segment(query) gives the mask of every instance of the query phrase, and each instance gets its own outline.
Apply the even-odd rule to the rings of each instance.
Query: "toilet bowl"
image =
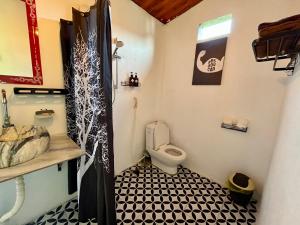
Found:
[[[152,164],[168,174],[174,175],[177,174],[177,169],[178,165],[182,163],[186,158],[186,153],[181,149],[169,143],[169,130],[168,126],[164,123],[160,121],[155,122],[147,125],[146,130],[146,148],[149,153],[151,157]]]

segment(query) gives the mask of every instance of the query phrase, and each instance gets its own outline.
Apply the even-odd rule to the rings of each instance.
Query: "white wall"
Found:
[[[257,36],[256,27],[262,21],[270,21],[296,13],[295,0],[276,0],[243,2],[236,0],[228,0],[225,5],[221,0],[204,1],[190,11],[166,26],[162,25],[129,0],[112,0],[113,36],[125,42],[125,46],[118,51],[121,57],[119,71],[120,81],[125,80],[131,71],[141,74],[142,87],[134,89],[121,87],[116,91],[116,101],[114,106],[115,154],[115,167],[117,173],[130,166],[141,156],[145,145],[144,130],[146,123],[158,118],[166,120],[171,128],[172,141],[187,151],[188,157],[185,165],[222,183],[230,171],[239,170],[252,176],[259,183],[259,191],[262,188],[270,160],[285,89],[285,81],[281,74],[271,72],[271,64],[265,63],[261,64],[255,63],[251,49],[251,41]],[[229,40],[222,86],[191,86],[197,26],[202,22],[231,12],[235,20],[232,34]],[[37,0],[37,13],[39,18],[41,54],[44,77],[44,87],[63,87],[62,70],[59,37],[59,18],[71,19],[71,5],[85,9],[94,0]],[[67,195],[67,165],[65,164],[61,173],[54,167],[25,176],[26,188],[26,202],[20,213],[6,225],[21,225],[72,197]],[[56,110],[55,120],[44,123],[52,134],[66,132],[64,98],[41,98],[33,97],[22,98],[11,95],[14,85],[0,85],[0,88],[5,88],[9,94],[9,107],[13,124],[42,124],[34,119],[34,112],[44,107]],[[219,128],[223,115],[230,115],[247,118],[251,121],[249,133],[241,134]],[[14,181],[0,183],[0,215],[12,207],[14,200]],[[133,97],[138,99],[138,110],[133,109]],[[273,9],[269,10],[271,4]]]
[[[28,27],[24,20],[26,17],[26,8],[23,1],[9,1],[4,5],[2,5],[1,10],[1,17],[6,19],[0,20],[0,30],[5,30],[6,34],[1,37],[0,48],[0,62],[1,74],[10,75],[15,75],[20,74],[31,77],[32,73],[31,58],[27,56],[30,55],[30,45],[28,31]],[[14,29],[11,29],[11,27],[18,27],[18,30]],[[4,54],[8,52],[11,54]],[[15,13],[11,13],[13,10]],[[24,37],[21,39],[18,37]]]
[[[25,176],[26,190],[26,197],[24,206],[18,214],[6,224],[13,225],[21,225],[31,221],[34,218],[63,202],[67,201],[72,196],[68,196],[67,191],[67,164],[64,164],[62,172],[58,172],[56,166],[37,172]],[[64,97],[17,97],[12,94],[12,88],[16,86],[23,86],[21,85],[9,85],[1,84],[0,89],[4,88],[8,93],[8,97],[9,110],[11,117],[11,122],[17,125],[28,124],[32,124],[45,125],[51,133],[66,133],[66,126],[64,102]],[[37,1],[37,10],[39,27],[42,67],[43,71],[44,85],[41,87],[48,87],[63,88],[62,68],[60,47],[59,30],[59,17],[67,17],[67,14],[57,11],[55,7],[49,7],[48,3],[52,1]],[[11,208],[15,200],[15,185],[13,180],[0,184],[0,216]],[[53,120],[42,122],[34,119],[34,113],[42,108],[46,108],[55,110],[55,116]],[[52,19],[41,12],[48,12],[52,11]],[[64,4],[60,3],[59,7],[66,7]]]
[[[258,225],[265,225],[269,224],[276,225],[283,225],[287,224],[292,225],[299,225],[300,216],[299,212],[300,206],[299,200],[300,196],[300,180],[299,176],[300,166],[300,153],[299,149],[300,143],[300,127],[299,123],[300,113],[300,94],[299,90],[300,86],[300,69],[299,65],[293,77],[289,79],[287,91],[278,139],[270,169],[269,175],[267,181],[264,191],[260,217],[258,221]]]
[[[118,53],[123,57],[120,63],[120,80],[124,80],[130,71],[138,72],[141,76],[142,88],[134,89],[120,87],[117,91],[116,102],[114,106],[115,152],[116,173],[121,171],[133,164],[144,150],[144,124],[153,118],[157,83],[157,74],[154,68],[159,68],[159,58],[155,49],[157,44],[156,31],[161,25],[130,1],[126,0],[112,0],[113,35],[124,41],[125,45]],[[37,14],[39,18],[41,56],[43,71],[44,83],[43,87],[50,87],[63,88],[63,81],[62,64],[59,33],[59,18],[71,19],[71,5],[86,11],[88,5],[93,4],[94,0],[37,0]],[[24,206],[20,212],[5,225],[22,225],[73,197],[67,195],[67,165],[65,162],[62,172],[58,172],[56,166],[34,173],[25,176],[26,190],[26,198]],[[51,133],[66,133],[64,98],[15,97],[12,93],[12,88],[17,85],[0,85],[1,89],[6,88],[9,98],[8,102],[11,120],[14,124],[37,124],[46,125]],[[15,186],[13,180],[0,184],[0,216],[13,206],[15,198]],[[34,120],[34,112],[43,108],[54,109],[56,113],[54,120],[44,123]],[[133,96],[138,97],[138,108],[135,114],[133,108]]]
[[[257,0],[249,1],[229,0],[225,3],[221,0],[208,0],[201,3],[166,26],[164,30],[165,48],[165,68],[163,73],[161,95],[159,106],[160,111],[159,118],[165,120],[171,128],[172,142],[186,150],[188,157],[184,165],[223,184],[228,175],[234,171],[241,171],[252,177],[256,182],[260,194],[266,178],[276,136],[285,91],[284,74],[272,72],[272,63],[256,63],[254,57],[251,46],[252,41],[258,36],[257,31],[258,24],[265,21],[273,21],[296,13],[299,7],[295,7],[296,1],[292,0],[269,0],[265,1]],[[225,60],[225,64],[221,86],[192,86],[192,79],[198,26],[203,22],[229,13],[233,14],[233,27],[228,42]],[[220,128],[223,116],[233,116],[239,118],[245,118],[250,120],[250,128],[246,134]]]
[[[136,72],[140,75],[141,87],[137,88],[132,88],[119,86],[116,92],[116,100],[113,107],[114,115],[115,168],[117,173],[132,165],[140,159],[145,148],[145,125],[155,118],[156,99],[158,96],[159,84],[163,59],[161,40],[159,36],[162,25],[132,2],[127,0],[115,0],[110,2],[112,3],[112,12],[113,36],[124,42],[125,46],[119,49],[118,53],[122,58],[119,62],[119,81],[127,80],[130,72]],[[138,101],[138,108],[134,110],[134,96]],[[113,70],[115,76],[115,62],[113,62]]]

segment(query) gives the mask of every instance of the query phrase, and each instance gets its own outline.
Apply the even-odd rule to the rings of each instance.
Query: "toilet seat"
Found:
[[[160,121],[156,121],[151,123],[146,126],[146,149],[149,153],[151,157],[152,164],[160,169],[166,173],[172,175],[177,174],[177,167],[185,160],[187,155],[185,151],[175,146],[170,144],[170,132],[168,126],[164,122]]]
[[[168,174],[173,175],[177,173],[177,166],[181,164],[186,158],[186,153],[181,149],[175,146],[171,145],[162,145],[156,150],[148,150],[150,155],[151,155],[152,164],[157,167],[159,168]],[[180,155],[172,154],[169,153],[174,151],[175,149],[175,152],[180,152]]]
[[[175,161],[180,160],[180,161],[185,159],[186,157],[186,153],[181,149],[173,145],[163,145],[159,147],[157,151],[162,155],[166,157],[167,158],[175,160]],[[176,154],[173,154],[174,153]]]
[[[175,149],[171,148],[169,149],[165,149],[165,151],[166,153],[171,155],[174,156],[180,156],[183,154],[181,152]]]

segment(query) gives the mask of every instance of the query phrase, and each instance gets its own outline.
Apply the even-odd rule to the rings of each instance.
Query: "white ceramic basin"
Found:
[[[0,169],[17,165],[26,162],[35,158],[43,153],[48,150],[49,146],[50,139],[50,135],[45,127],[37,126],[24,126],[16,127],[11,127],[2,129],[2,133],[0,136]]]

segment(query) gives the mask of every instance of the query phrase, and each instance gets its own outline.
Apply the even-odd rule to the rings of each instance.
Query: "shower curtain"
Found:
[[[64,77],[65,87],[68,91],[66,98],[67,122],[68,133],[71,138],[79,144],[86,153],[79,161],[69,161],[69,193],[75,192],[77,185],[79,198],[79,222],[93,221],[101,225],[116,225],[114,183],[113,129],[112,120],[112,74],[111,31],[111,24],[110,17],[109,0],[98,0],[94,6],[92,6],[89,12],[83,12],[73,9],[73,21],[61,20],[61,42],[64,71]]]

